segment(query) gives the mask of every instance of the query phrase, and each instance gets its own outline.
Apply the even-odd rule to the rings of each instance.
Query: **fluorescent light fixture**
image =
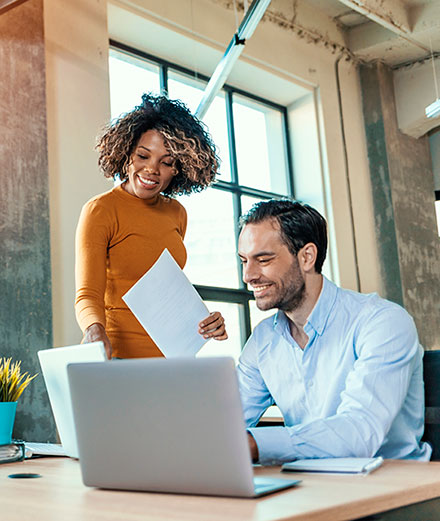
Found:
[[[425,109],[425,113],[428,118],[431,118],[436,117],[440,115],[440,99],[437,99]]]
[[[264,14],[271,0],[260,0],[256,1],[254,0],[248,10],[237,32],[239,39],[247,39],[251,37],[257,26]]]
[[[213,100],[223,86],[233,67],[244,47],[246,40],[251,37],[268,6],[271,0],[253,0],[240,25],[237,31],[234,35],[224,55],[216,68],[207,85],[202,99],[195,113],[198,118],[202,120]]]

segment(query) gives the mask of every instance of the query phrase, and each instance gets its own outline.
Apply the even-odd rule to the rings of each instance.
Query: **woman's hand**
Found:
[[[223,317],[220,312],[212,312],[206,319],[202,320],[199,324],[199,333],[206,339],[214,338],[216,340],[226,340],[228,337],[225,326],[225,322]]]
[[[107,357],[111,360],[112,349],[110,341],[106,333],[105,329],[103,325],[99,323],[94,323],[87,328],[84,332],[83,338],[81,343],[89,343],[99,341],[103,342]]]

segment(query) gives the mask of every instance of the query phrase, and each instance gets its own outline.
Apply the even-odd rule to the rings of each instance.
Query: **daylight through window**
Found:
[[[229,355],[237,359],[252,328],[263,318],[274,312],[264,313],[258,310],[252,295],[242,281],[240,264],[237,256],[238,218],[256,202],[274,197],[293,196],[291,157],[290,157],[286,108],[225,84],[213,102],[203,120],[216,144],[221,161],[220,173],[217,184],[201,193],[178,198],[188,211],[188,227],[185,242],[189,257],[184,271],[197,289],[211,311],[218,310],[225,316],[229,338],[226,342],[209,341],[201,350],[200,356]],[[200,101],[209,78],[112,41],[110,55],[110,86],[112,119],[130,110],[139,103],[144,92],[165,93],[172,99],[180,99],[194,113]]]

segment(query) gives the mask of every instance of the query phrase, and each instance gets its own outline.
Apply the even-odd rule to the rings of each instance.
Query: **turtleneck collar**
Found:
[[[125,183],[122,183],[113,189],[114,193],[123,198],[128,202],[132,204],[135,204],[139,206],[153,206],[157,205],[159,201],[163,196],[159,194],[150,199],[143,199],[131,194],[124,189],[123,184]]]

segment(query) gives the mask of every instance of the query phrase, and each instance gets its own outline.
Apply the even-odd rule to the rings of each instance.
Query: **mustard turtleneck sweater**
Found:
[[[92,323],[101,323],[105,328],[112,345],[112,356],[121,358],[152,357],[163,355],[125,304],[122,297],[156,261],[166,247],[182,269],[187,259],[183,239],[186,231],[187,217],[184,207],[178,201],[160,195],[150,200],[143,200],[126,192],[121,185],[103,194],[96,196],[86,203],[82,209],[76,233],[76,294],[75,309],[78,322],[83,332]]]

